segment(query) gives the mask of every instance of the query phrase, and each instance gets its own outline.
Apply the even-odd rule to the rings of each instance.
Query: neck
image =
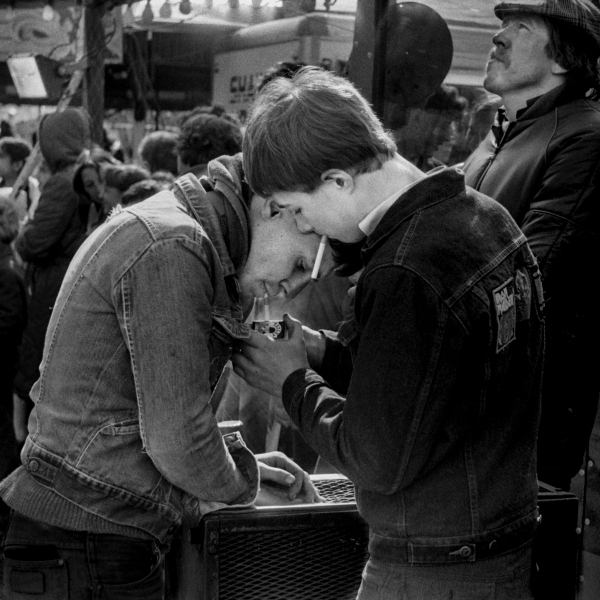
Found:
[[[517,112],[526,107],[529,100],[538,97],[547,93],[563,84],[563,80],[558,81],[560,82],[553,81],[533,89],[529,89],[517,90],[513,92],[509,92],[502,94],[502,99],[509,121],[515,121]]]
[[[396,153],[393,158],[387,161],[379,170],[372,173],[366,173],[361,176],[361,189],[364,202],[362,205],[364,208],[364,217],[395,193],[407,186],[420,180],[426,176],[423,172],[407,160]]]

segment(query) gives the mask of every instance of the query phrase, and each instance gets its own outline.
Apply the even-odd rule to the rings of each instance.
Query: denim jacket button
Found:
[[[459,552],[461,556],[466,557],[470,556],[472,551],[471,552],[471,548],[467,546],[463,546],[460,550]]]
[[[199,505],[199,501],[197,498],[193,498],[190,503],[191,506],[193,510],[195,510],[197,509]]]
[[[32,460],[30,460],[28,464],[28,470],[32,472],[34,472],[38,471],[40,466],[38,461],[34,459]]]
[[[495,539],[490,542],[488,548],[490,549],[488,550],[493,550],[497,544],[497,539],[496,541]]]

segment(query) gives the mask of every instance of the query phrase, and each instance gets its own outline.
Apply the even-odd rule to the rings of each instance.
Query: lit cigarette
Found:
[[[323,256],[327,243],[327,235],[322,235],[315,261],[311,276],[311,278],[315,280],[318,279],[318,275]]]
[[[266,293],[265,292],[264,301],[264,320],[269,321],[270,319],[269,298],[268,294]]]

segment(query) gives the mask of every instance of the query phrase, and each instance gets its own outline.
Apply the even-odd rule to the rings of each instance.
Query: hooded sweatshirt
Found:
[[[57,112],[43,117],[39,127],[39,142],[41,151],[53,174],[45,184],[33,219],[26,223],[15,242],[16,251],[28,264],[26,276],[29,320],[25,331],[21,348],[21,363],[15,381],[15,389],[21,397],[26,398],[39,375],[38,367],[41,361],[45,334],[54,304],[70,261],[85,238],[85,230],[78,213],[79,200],[72,184],[75,163],[81,152],[90,145],[90,119],[86,112],[79,108],[68,108],[61,112]]]

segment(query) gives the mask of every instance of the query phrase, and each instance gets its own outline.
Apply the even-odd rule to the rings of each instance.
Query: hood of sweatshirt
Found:
[[[238,275],[247,261],[250,245],[250,219],[249,208],[251,193],[249,186],[244,182],[241,153],[234,156],[222,156],[208,163],[208,174],[200,179],[190,173],[184,175],[177,179],[174,185],[174,193],[185,201],[193,209],[219,254],[225,275]]]
[[[41,152],[53,173],[67,166],[74,164],[84,149],[89,148],[91,143],[91,124],[89,114],[84,109],[68,107],[64,111],[52,113],[44,116],[39,124],[38,137]]]

